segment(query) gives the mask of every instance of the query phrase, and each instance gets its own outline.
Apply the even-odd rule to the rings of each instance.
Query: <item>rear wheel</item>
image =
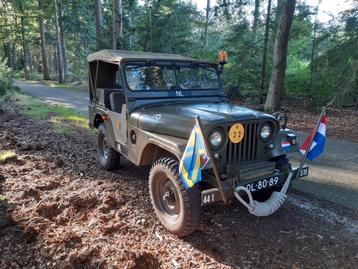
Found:
[[[108,143],[108,138],[106,130],[104,123],[101,123],[98,129],[97,140],[97,154],[100,165],[106,170],[109,171],[118,168],[120,160],[120,154],[111,147]]]
[[[184,186],[179,177],[178,169],[179,165],[177,161],[171,158],[163,158],[154,163],[151,169],[149,177],[149,187],[152,204],[155,212],[158,218],[165,228],[171,232],[181,237],[191,234],[195,231],[200,221],[200,192],[196,185],[187,190]]]

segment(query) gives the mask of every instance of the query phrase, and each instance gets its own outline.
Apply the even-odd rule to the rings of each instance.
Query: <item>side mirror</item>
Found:
[[[237,82],[232,82],[230,85],[229,89],[227,93],[227,99],[230,101],[237,97],[238,95],[238,86]]]

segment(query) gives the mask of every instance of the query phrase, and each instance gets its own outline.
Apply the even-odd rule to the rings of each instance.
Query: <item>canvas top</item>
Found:
[[[115,64],[119,64],[123,61],[128,60],[170,60],[177,61],[194,62],[209,63],[213,63],[211,62],[205,61],[187,57],[175,54],[157,53],[147,52],[134,51],[120,50],[114,50],[104,49],[106,50],[101,50],[89,55],[87,58],[87,62],[92,62],[98,60]]]

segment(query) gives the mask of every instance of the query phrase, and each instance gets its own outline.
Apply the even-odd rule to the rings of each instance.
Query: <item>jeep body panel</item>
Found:
[[[222,102],[214,102],[188,101],[186,102],[177,100],[176,102],[169,103],[153,106],[144,107],[135,113],[137,119],[137,126],[141,129],[154,132],[188,139],[195,123],[195,117],[200,116],[204,129],[216,127],[225,123],[236,123],[242,121],[262,119],[274,119],[271,115],[258,111],[240,106]]]

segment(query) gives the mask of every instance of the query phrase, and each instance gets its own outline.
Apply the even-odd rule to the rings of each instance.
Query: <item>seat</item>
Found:
[[[117,92],[119,91],[110,93],[110,104],[111,110],[115,112],[120,113],[122,112],[122,107],[126,102],[125,97],[123,93],[124,92]]]

